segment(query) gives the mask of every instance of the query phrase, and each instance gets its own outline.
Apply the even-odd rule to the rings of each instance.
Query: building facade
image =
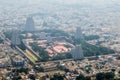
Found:
[[[34,21],[32,17],[28,17],[26,21],[25,27],[25,31],[29,32],[34,31],[35,31],[35,26]]]
[[[12,38],[11,40],[12,42],[11,41],[12,45],[20,45],[21,44],[19,34],[17,30],[13,30],[12,33]]]
[[[75,39],[83,39],[83,35],[82,32],[81,27],[77,27],[76,30],[75,35]]]
[[[73,59],[77,60],[85,58],[84,57],[83,51],[81,45],[78,45],[74,47],[71,51],[71,52]]]

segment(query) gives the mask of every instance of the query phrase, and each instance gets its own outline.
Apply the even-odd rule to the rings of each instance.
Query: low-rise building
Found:
[[[13,66],[17,67],[22,66],[24,66],[24,60],[20,55],[19,57],[18,55],[14,57],[13,60]]]

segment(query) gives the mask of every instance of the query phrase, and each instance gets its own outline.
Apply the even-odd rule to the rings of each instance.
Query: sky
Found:
[[[80,11],[80,10],[84,12],[82,13],[86,12],[86,14],[88,13],[94,17],[95,19],[94,15],[98,16],[102,16],[102,15],[107,18],[109,18],[112,23],[113,19],[115,19],[114,22],[120,23],[118,22],[120,22],[119,18],[120,14],[119,16],[120,10],[120,0],[0,0],[0,7],[2,11],[0,11],[1,12],[5,10],[9,11],[10,9],[14,12],[16,10],[16,12],[25,14],[40,13],[51,13],[51,12],[53,13],[59,11],[60,13],[62,9],[64,13],[64,10],[68,10],[70,9],[71,11],[73,8],[76,13],[76,9],[79,13]],[[17,7],[18,8],[20,9],[18,11]],[[119,19],[117,21],[116,17],[117,18]],[[32,4],[32,8],[31,6]],[[15,7],[16,9],[14,9]],[[7,6],[8,5],[10,6]],[[4,8],[6,9],[3,9]],[[69,14],[69,11],[68,12]],[[29,13],[26,13],[27,12]]]
[[[31,3],[42,2],[49,2],[58,3],[71,4],[76,4],[80,3],[81,5],[81,3],[86,4],[95,4],[99,5],[106,4],[110,4],[114,3],[112,4],[116,3],[120,3],[120,0],[0,0],[0,2],[9,2],[7,1],[12,2],[27,2],[33,4]]]

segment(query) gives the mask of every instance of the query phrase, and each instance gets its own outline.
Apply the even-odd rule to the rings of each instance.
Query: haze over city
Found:
[[[0,80],[120,80],[120,0],[0,0]]]

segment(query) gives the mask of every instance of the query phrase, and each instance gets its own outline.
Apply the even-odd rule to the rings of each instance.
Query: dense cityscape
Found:
[[[0,80],[120,80],[120,39],[119,26],[120,18],[119,20],[120,14],[119,5],[120,5],[118,0],[114,1],[102,0],[96,4],[91,2],[98,2],[95,0],[80,0],[82,1],[77,0],[73,1],[64,0],[58,1],[60,0],[39,0],[35,1],[31,0],[20,0],[22,1],[14,0],[10,1],[6,0],[6,1],[1,0],[0,7]]]

